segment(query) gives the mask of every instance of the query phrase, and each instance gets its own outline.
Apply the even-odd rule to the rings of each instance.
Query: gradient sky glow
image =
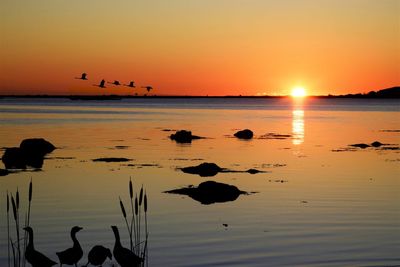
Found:
[[[105,90],[91,86],[103,78],[108,81],[119,80],[125,83],[133,79],[140,85],[153,85],[156,94],[202,95],[254,95],[258,93],[274,95],[289,94],[292,87],[301,86],[307,88],[309,94],[339,94],[365,92],[393,86],[400,84],[400,0],[230,0],[122,0],[118,1],[98,0],[75,1],[31,0],[26,1],[2,0],[0,6],[0,94],[102,94]],[[131,90],[109,86],[106,92],[128,94]],[[89,81],[80,81],[72,78],[84,71],[88,73]]]

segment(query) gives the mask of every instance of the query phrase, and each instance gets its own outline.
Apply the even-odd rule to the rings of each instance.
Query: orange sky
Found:
[[[113,86],[103,89],[91,86],[103,78],[109,81],[118,80],[125,83],[134,79],[138,85],[153,85],[155,94],[204,95],[253,95],[258,94],[287,95],[294,86],[304,86],[312,95],[356,93],[400,85],[400,0],[350,0],[346,1],[310,0],[213,0],[191,1],[184,0],[126,1],[89,0],[83,1],[55,1],[48,0],[28,1],[2,0],[0,4],[0,94],[61,94],[144,93],[144,89],[131,90]],[[82,72],[88,72],[89,81],[74,80]]]

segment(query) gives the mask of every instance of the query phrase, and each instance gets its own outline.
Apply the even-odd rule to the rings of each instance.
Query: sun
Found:
[[[295,98],[302,98],[307,96],[306,89],[303,87],[301,87],[297,86],[299,87],[294,87],[291,92],[291,96]]]

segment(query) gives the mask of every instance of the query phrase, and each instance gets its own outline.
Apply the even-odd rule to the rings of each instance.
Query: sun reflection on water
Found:
[[[304,132],[305,134],[304,127],[304,110],[302,109],[294,109],[292,112],[292,133],[293,137],[292,142],[294,145],[298,145],[303,143],[304,141]]]

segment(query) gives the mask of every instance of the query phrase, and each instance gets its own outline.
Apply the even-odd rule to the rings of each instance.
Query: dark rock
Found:
[[[252,139],[253,137],[253,132],[251,130],[247,129],[243,130],[242,130],[235,133],[234,136],[240,139]]]
[[[0,169],[0,176],[5,176],[9,174],[10,172],[8,170],[4,169]]]
[[[117,158],[111,157],[109,158],[102,158],[92,159],[93,162],[123,162],[132,161],[132,159],[124,158]]]
[[[170,139],[175,141],[178,143],[190,143],[193,141],[191,140],[200,139],[203,137],[192,135],[191,131],[181,130],[179,132],[178,130],[175,134],[171,134],[170,137]]]
[[[6,148],[6,149],[2,157],[2,161],[7,169],[25,169],[29,166],[35,168],[41,168],[43,165],[45,155],[52,152],[56,147],[49,142],[42,138],[33,138],[31,139],[26,139],[22,141],[19,147]]]
[[[35,156],[39,156],[41,155],[42,157],[47,154],[50,153],[56,149],[54,145],[42,138],[33,138],[31,139],[26,139],[22,141],[20,145],[20,149],[23,150],[25,154],[31,154]]]
[[[246,171],[248,173],[253,174],[262,173],[266,171],[262,171],[255,169],[250,169]]]
[[[201,175],[199,176],[204,177],[214,176],[219,172],[223,171],[224,169],[218,166],[217,164],[213,163],[201,163],[201,164],[197,166],[185,167],[180,169],[185,173]]]
[[[176,189],[163,192],[166,193],[186,195],[199,202],[202,204],[207,205],[215,203],[221,203],[235,200],[242,194],[248,194],[247,192],[241,191],[235,186],[227,184],[215,182],[216,181],[207,181],[202,183],[197,187],[192,186],[184,188]]]
[[[383,145],[383,144],[378,141],[374,141],[376,142],[371,143],[371,146],[375,147],[379,147]]]
[[[364,149],[370,147],[370,145],[362,143],[358,143],[360,144],[352,144],[348,146],[356,147]]]

